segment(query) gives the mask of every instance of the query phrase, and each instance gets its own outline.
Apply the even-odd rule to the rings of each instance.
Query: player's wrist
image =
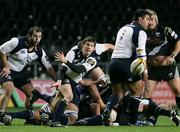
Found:
[[[176,57],[172,52],[170,56],[171,58],[175,58]]]
[[[176,52],[172,52],[170,56],[170,57],[174,58],[178,55],[177,54]]]

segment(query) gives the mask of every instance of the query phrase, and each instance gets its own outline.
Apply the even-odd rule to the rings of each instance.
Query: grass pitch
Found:
[[[180,132],[180,127],[176,127],[169,118],[165,117],[160,117],[158,120],[157,125],[152,127],[148,126],[141,127],[133,126],[95,126],[71,126],[65,127],[53,128],[46,126],[40,126],[28,125],[24,125],[24,120],[14,119],[11,126],[8,126],[0,125],[0,132]],[[16,109],[14,110],[13,108],[13,111],[20,111]]]

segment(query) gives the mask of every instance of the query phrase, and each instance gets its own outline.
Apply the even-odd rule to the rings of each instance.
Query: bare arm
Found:
[[[8,67],[7,55],[4,53],[0,51],[0,59],[4,67]]]
[[[50,77],[55,81],[57,80],[57,76],[56,73],[54,69],[54,67],[51,67],[47,69],[47,72]]]
[[[114,45],[109,43],[104,43],[105,47],[105,51],[113,51],[114,49]]]
[[[172,54],[175,58],[180,52],[180,40],[178,41],[177,41],[174,49],[172,53]]]
[[[163,64],[166,65],[170,65],[174,63],[175,63],[175,58],[180,52],[180,40],[178,41],[177,41],[174,49],[170,56],[168,56],[164,59]]]
[[[4,76],[7,77],[8,75],[9,73],[10,75],[10,69],[9,68],[7,59],[7,55],[3,53],[0,51],[0,59],[4,67],[0,73],[0,76]]]

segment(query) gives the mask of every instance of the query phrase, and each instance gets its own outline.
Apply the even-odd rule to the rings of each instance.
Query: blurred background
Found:
[[[116,34],[119,28],[125,24],[130,22],[134,11],[138,8],[148,8],[152,9],[156,11],[159,17],[160,24],[171,27],[178,32],[180,31],[180,16],[179,14],[180,0],[0,0],[0,44],[1,44],[13,37],[18,36],[25,35],[30,27],[35,25],[40,26],[44,29],[44,36],[41,45],[45,50],[52,61],[54,60],[54,53],[57,51],[62,51],[66,53],[73,45],[77,44],[78,41],[86,36],[90,35],[94,36],[97,40],[97,42],[102,43],[106,42],[111,43],[115,43]],[[39,78],[46,78],[41,67],[37,64],[33,64],[28,68],[31,73],[33,73],[32,77]],[[106,69],[106,62],[109,61],[110,56],[109,53],[104,53],[100,61],[104,64],[101,65]],[[58,66],[53,62],[57,69]]]

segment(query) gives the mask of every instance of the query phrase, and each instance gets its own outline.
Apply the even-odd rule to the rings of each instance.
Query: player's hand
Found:
[[[105,76],[102,77],[98,79],[98,84],[100,87],[104,87],[107,86],[108,82],[107,77]]]
[[[65,57],[63,52],[59,53],[61,52],[56,52],[55,56],[55,60],[61,62],[62,63],[66,63],[67,61],[67,59]]]
[[[59,80],[57,82],[50,86],[52,87],[49,88],[54,88],[54,87],[58,90],[60,87],[62,82],[63,81]]]
[[[9,67],[4,67],[0,73],[0,76],[3,77],[8,77],[9,73],[10,75],[10,71]]]
[[[175,63],[176,62],[174,57],[170,56],[168,56],[164,59],[163,64],[164,65],[171,65]]]

